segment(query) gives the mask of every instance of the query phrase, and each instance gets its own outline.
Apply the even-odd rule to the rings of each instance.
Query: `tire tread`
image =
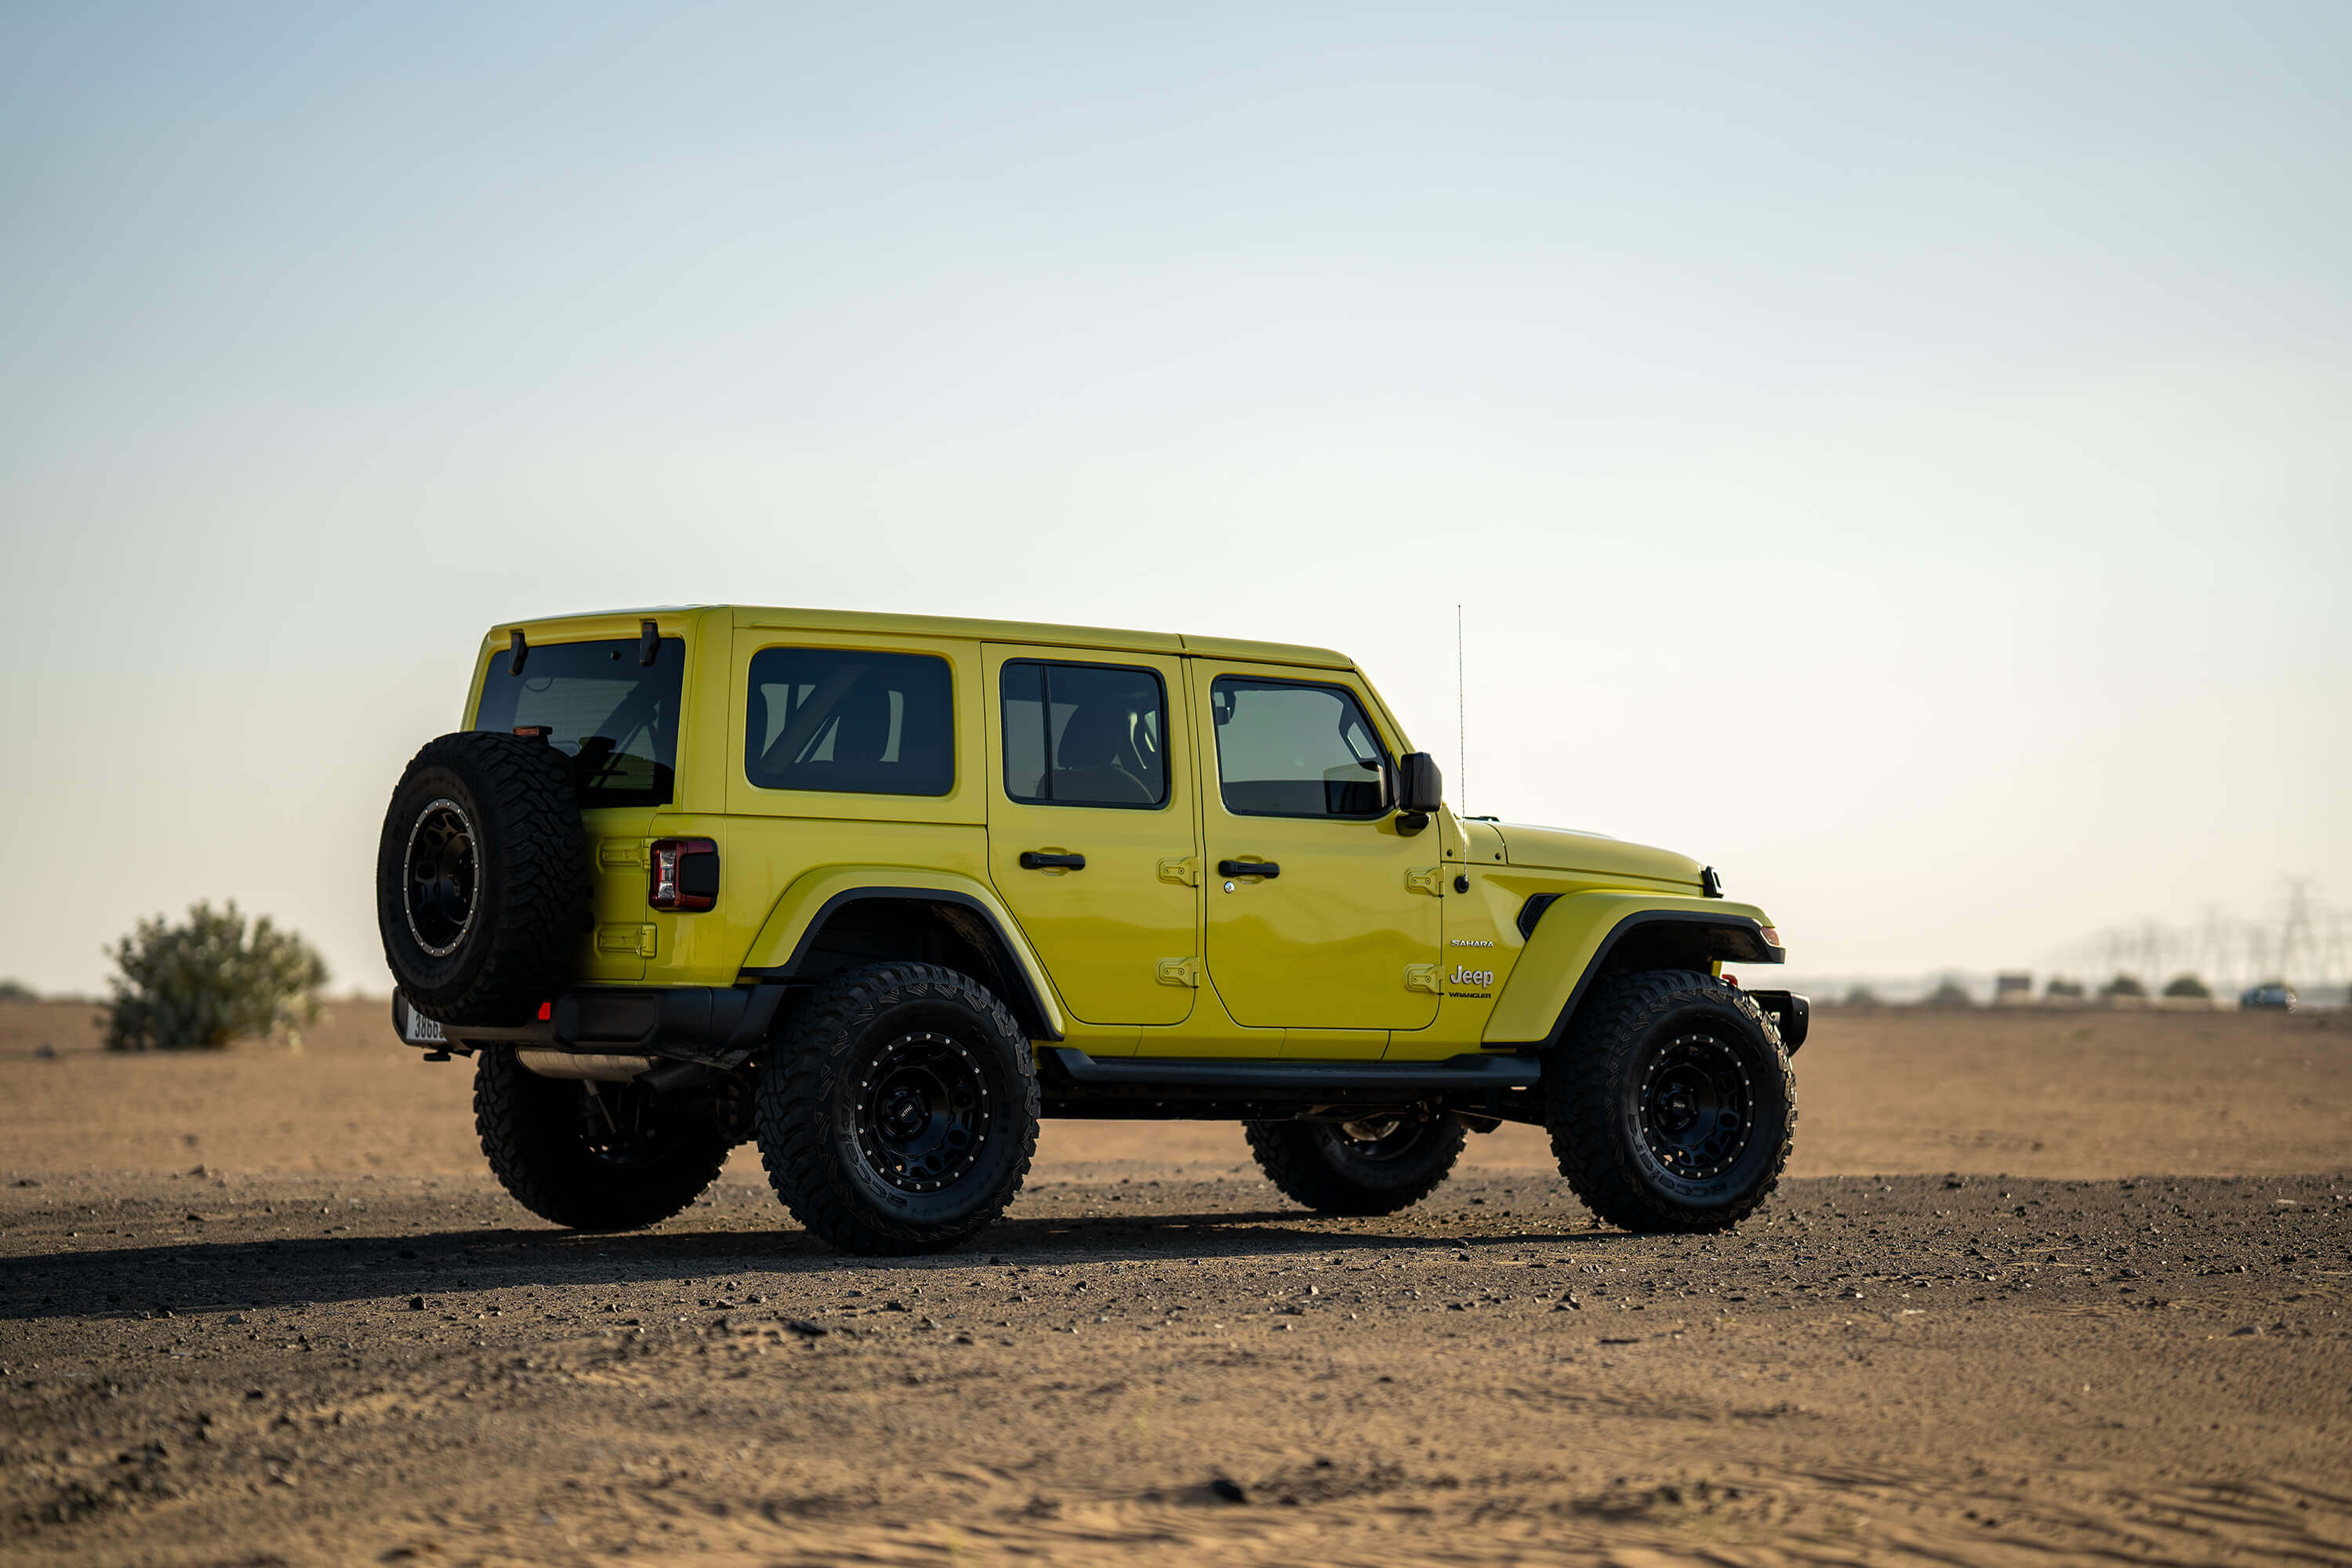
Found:
[[[583,1150],[578,1160],[568,1160],[561,1142],[567,1130],[549,1128],[546,1100],[534,1092],[557,1080],[539,1079],[517,1061],[510,1047],[487,1047],[478,1060],[473,1101],[477,1134],[494,1175],[511,1197],[530,1212],[567,1228],[592,1231],[632,1230],[658,1223],[688,1209],[717,1179],[730,1149],[715,1132],[699,1146],[681,1147],[673,1159],[653,1167],[625,1171],[597,1171]]]
[[[493,731],[459,731],[437,737],[420,749],[404,771],[380,839],[377,881],[380,932],[388,963],[417,1011],[444,1024],[500,1026],[518,1024],[571,978],[591,899],[587,844],[567,756],[541,741]],[[450,975],[437,984],[423,973],[409,952],[401,893],[408,822],[401,805],[418,775],[437,767],[458,777],[486,817],[478,854],[478,920],[486,925],[467,940],[487,944],[469,952],[462,947]]]
[[[958,1244],[999,1218],[1024,1185],[1034,1156],[1041,1098],[1025,1034],[996,996],[972,977],[939,965],[894,961],[845,972],[824,984],[793,1016],[761,1079],[755,1109],[758,1146],[772,1189],[803,1227],[846,1251],[872,1255],[904,1255],[940,1250]],[[928,991],[927,1000],[953,1000],[981,1014],[1007,1038],[1020,1045],[1015,1058],[1022,1095],[1022,1138],[1017,1163],[987,1205],[950,1224],[909,1223],[880,1215],[845,1187],[831,1158],[824,1112],[830,1067],[841,1041],[869,1016],[910,991]]]
[[[1706,973],[1684,970],[1654,970],[1609,979],[1589,1006],[1581,1010],[1566,1040],[1546,1058],[1543,1082],[1547,1127],[1558,1166],[1579,1199],[1601,1220],[1630,1231],[1702,1233],[1727,1230],[1754,1212],[1775,1190],[1791,1150],[1797,1113],[1794,1076],[1774,1025],[1747,994]],[[1772,1047],[1787,1110],[1780,1143],[1762,1179],[1733,1205],[1702,1210],[1665,1201],[1648,1188],[1628,1166],[1612,1132],[1614,1058],[1637,1046],[1661,1015],[1698,996],[1729,1005],[1759,1028]]]
[[[1423,1200],[1448,1178],[1465,1142],[1458,1125],[1454,1127],[1449,1152],[1416,1181],[1396,1188],[1378,1190],[1349,1180],[1323,1159],[1310,1122],[1293,1121],[1253,1121],[1244,1123],[1247,1143],[1262,1173],[1287,1198],[1317,1213],[1355,1216],[1376,1216],[1397,1213]]]

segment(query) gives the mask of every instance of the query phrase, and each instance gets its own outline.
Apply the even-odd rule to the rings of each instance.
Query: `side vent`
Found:
[[[1515,922],[1523,939],[1530,939],[1544,912],[1560,895],[1552,893],[1532,895],[1523,906]]]

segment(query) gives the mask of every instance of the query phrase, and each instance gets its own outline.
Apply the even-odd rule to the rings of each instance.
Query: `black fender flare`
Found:
[[[900,886],[846,888],[828,897],[809,920],[791,952],[780,965],[741,968],[739,978],[747,982],[789,984],[800,980],[799,971],[835,913],[853,904],[878,901],[906,903],[956,911],[955,929],[984,950],[992,943],[998,975],[974,977],[992,981],[1007,994],[1003,998],[1032,1039],[1059,1042],[1066,1037],[1052,1024],[1053,1010],[1045,1005],[1027,968],[1017,956],[1022,949],[986,904],[968,894],[950,889]],[[985,942],[971,935],[974,929],[985,933]]]

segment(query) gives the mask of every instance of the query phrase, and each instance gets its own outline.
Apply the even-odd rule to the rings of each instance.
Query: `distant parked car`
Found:
[[[2260,984],[2243,992],[2240,998],[2241,1009],[2283,1010],[2293,1011],[2297,1004],[2297,994],[2294,988],[2282,983]]]

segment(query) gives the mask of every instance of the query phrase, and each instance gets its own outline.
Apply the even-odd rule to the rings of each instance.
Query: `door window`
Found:
[[[1302,817],[1366,817],[1379,815],[1387,805],[1387,757],[1353,694],[1333,686],[1226,676],[1214,680],[1212,692],[1222,797],[1226,810],[1234,815]]]
[[[1007,662],[1000,675],[1006,795],[1024,804],[1140,808],[1158,807],[1168,800],[1165,700],[1159,677],[1148,668],[1024,661]]]
[[[749,782],[762,788],[909,795],[945,795],[953,788],[954,769],[950,672],[946,661],[934,656],[842,649],[773,647],[761,650],[750,661],[745,766]]]

